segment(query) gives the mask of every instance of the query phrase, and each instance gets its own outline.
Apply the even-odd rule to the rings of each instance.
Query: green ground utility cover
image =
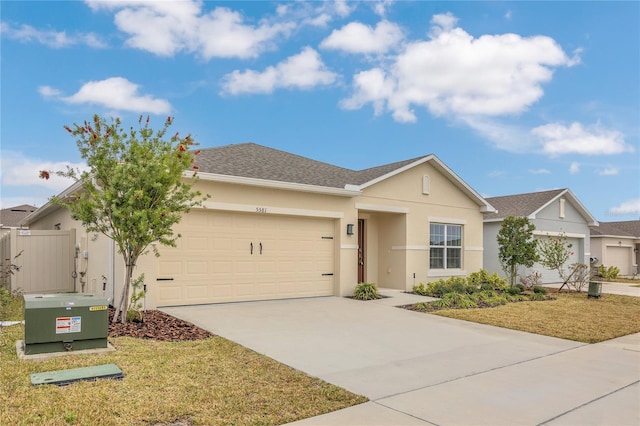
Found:
[[[66,385],[79,380],[95,380],[101,378],[110,378],[121,379],[123,375],[122,371],[114,364],[105,364],[103,365],[81,368],[62,370],[31,374],[31,382],[33,385],[48,384],[55,384],[59,386]]]

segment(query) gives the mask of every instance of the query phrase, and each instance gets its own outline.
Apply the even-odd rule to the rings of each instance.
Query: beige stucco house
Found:
[[[591,252],[593,259],[593,263],[595,267],[602,265],[608,267],[615,266],[619,268],[621,276],[634,276],[638,274],[638,264],[640,261],[640,220],[631,221],[599,222],[599,226],[595,226],[591,227]]]
[[[160,258],[149,254],[138,262],[137,274],[144,272],[148,290],[146,308],[166,306],[333,295],[349,296],[358,282],[374,282],[380,287],[408,290],[415,284],[474,272],[483,268],[483,217],[494,208],[433,154],[359,171],[354,171],[251,143],[202,149],[198,157],[199,173],[198,189],[212,196],[201,209],[192,209],[175,228],[182,235],[176,248],[159,247]],[[47,204],[25,220],[31,229],[78,228],[79,268],[83,275],[82,291],[104,294],[109,297],[119,294],[123,271],[122,261],[112,242],[101,236],[95,240],[71,219],[67,210]],[[61,195],[71,194],[79,188],[76,184]]]

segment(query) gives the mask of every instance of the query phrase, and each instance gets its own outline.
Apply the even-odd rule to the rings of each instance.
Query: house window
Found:
[[[462,269],[462,225],[457,225],[433,223],[430,226],[430,269]]]
[[[565,219],[565,199],[560,199],[559,202],[560,211],[559,214],[559,218]]]

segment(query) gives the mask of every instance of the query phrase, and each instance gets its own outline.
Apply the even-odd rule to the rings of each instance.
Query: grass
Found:
[[[553,293],[555,300],[511,303],[493,308],[479,309],[452,309],[430,312],[437,315],[517,330],[587,343],[595,343],[630,334],[640,332],[640,297],[604,294],[599,299],[587,298],[587,293]]]
[[[0,288],[0,321],[13,321],[22,320],[23,314],[23,298],[19,294],[13,295],[7,290],[1,287]]]
[[[24,338],[22,325],[0,328],[0,425],[46,424],[51,425],[86,425],[90,424],[113,425],[166,425],[178,422],[184,425],[276,425],[318,415],[365,402],[367,399],[291,368],[225,339],[218,337],[186,342],[162,342],[124,337],[108,339],[118,350],[104,354],[66,356],[43,361],[19,360],[16,355],[15,342]],[[30,374],[34,373],[99,365],[115,363],[126,374],[123,380],[99,380],[92,382],[78,382],[62,387],[47,385],[32,386],[30,382]],[[0,319],[21,319],[21,314],[17,317]]]

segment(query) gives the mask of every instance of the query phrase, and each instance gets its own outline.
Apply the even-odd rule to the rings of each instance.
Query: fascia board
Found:
[[[314,185],[286,182],[261,179],[218,174],[198,172],[197,176],[199,180],[213,182],[228,183],[242,185],[294,191],[332,195],[347,197],[354,197],[362,195],[362,191],[358,190],[327,187]],[[192,177],[194,172],[185,172],[184,177]]]
[[[459,176],[443,163],[439,158],[432,154],[431,154],[384,175],[358,186],[346,185],[350,188],[362,190],[370,186],[424,163],[432,162],[436,169],[437,169],[448,177],[450,181],[464,192],[478,204],[482,213],[493,213],[497,210],[492,206],[481,196],[461,179]]]
[[[29,225],[39,218],[47,215],[56,210],[60,208],[60,206],[53,204],[50,200],[41,207],[24,218],[20,223],[20,225],[28,226]],[[81,189],[83,185],[81,181],[76,181],[71,185],[57,195],[57,197],[63,199],[67,197]]]
[[[569,189],[565,189],[531,214],[529,218],[535,220],[536,214],[540,212],[552,203],[559,199],[560,197],[564,196],[569,199],[570,203],[572,204],[587,221],[587,226],[598,226],[599,222],[595,218]]]

